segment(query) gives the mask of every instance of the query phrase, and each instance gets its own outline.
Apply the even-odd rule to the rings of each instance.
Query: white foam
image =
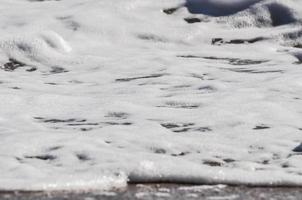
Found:
[[[301,41],[300,25],[302,8],[298,0],[279,1],[275,0],[251,1],[241,1],[237,4],[211,0],[203,2],[220,9],[225,6],[232,6],[232,12],[213,17],[208,13],[191,14],[185,6],[185,1],[177,0],[154,1],[150,0],[102,0],[72,0],[40,2],[1,0],[0,36],[0,190],[74,190],[109,189],[125,186],[127,182],[163,182],[209,184],[237,184],[271,186],[302,186],[300,150],[301,142],[301,109],[302,89],[299,45]],[[161,10],[178,6],[175,13],[168,15]],[[187,18],[198,18],[202,22],[189,24]],[[278,9],[283,10],[282,14],[287,20],[279,18]],[[262,38],[258,41],[251,42],[255,37]],[[239,45],[240,39],[247,40]]]

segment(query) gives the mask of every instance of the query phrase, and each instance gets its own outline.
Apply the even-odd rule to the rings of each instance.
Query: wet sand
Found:
[[[235,200],[240,199],[244,200],[255,199],[274,199],[278,200],[285,199],[302,199],[302,187],[298,188],[276,187],[277,188],[263,187],[236,187],[220,185],[214,186],[202,186],[182,185],[164,184],[160,185],[158,184],[142,185],[138,184],[136,185],[130,185],[126,188],[104,192],[104,191],[74,192],[40,192],[4,191],[0,193],[0,199],[19,200],[61,200],[65,199],[80,200],[98,200],[102,199],[107,200],[115,200],[124,199],[128,200],[143,199],[149,200],[150,199],[170,199],[177,200],[184,199],[188,200],[195,199],[222,200]]]

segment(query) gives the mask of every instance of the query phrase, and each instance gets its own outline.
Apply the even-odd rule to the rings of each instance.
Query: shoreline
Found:
[[[8,199],[12,200],[16,199],[23,200],[51,200],[68,199],[81,200],[79,199],[91,200],[106,199],[104,200],[125,199],[176,199],[174,200],[183,199],[210,199],[214,200],[227,199],[296,199],[302,199],[302,187],[260,187],[238,186],[216,185],[199,185],[177,184],[129,184],[127,187],[114,189],[105,191],[61,191],[0,191],[0,199]]]

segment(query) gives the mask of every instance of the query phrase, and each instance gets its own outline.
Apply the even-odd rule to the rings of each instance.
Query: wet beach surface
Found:
[[[19,200],[61,200],[65,199],[82,200],[98,200],[102,199],[107,200],[127,199],[131,200],[138,199],[172,199],[176,200],[185,199],[191,200],[192,199],[225,200],[235,200],[242,199],[246,200],[253,199],[294,199],[302,199],[302,188],[278,187],[270,188],[272,187],[246,187],[236,186],[214,185],[215,186],[203,185],[198,186],[190,185],[158,184],[151,184],[145,185],[139,184],[135,185],[133,184],[123,188],[111,191],[71,192],[4,192],[0,193],[0,199]]]

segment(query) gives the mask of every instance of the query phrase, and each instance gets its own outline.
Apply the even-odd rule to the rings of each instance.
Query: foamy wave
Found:
[[[0,190],[75,190],[108,189],[125,186],[127,182],[158,182],[274,186],[302,186],[301,137],[301,102],[302,96],[301,69],[302,41],[301,20],[302,10],[300,0],[187,0],[168,0],[155,2],[151,0],[89,0],[39,1],[1,0],[0,34]]]

